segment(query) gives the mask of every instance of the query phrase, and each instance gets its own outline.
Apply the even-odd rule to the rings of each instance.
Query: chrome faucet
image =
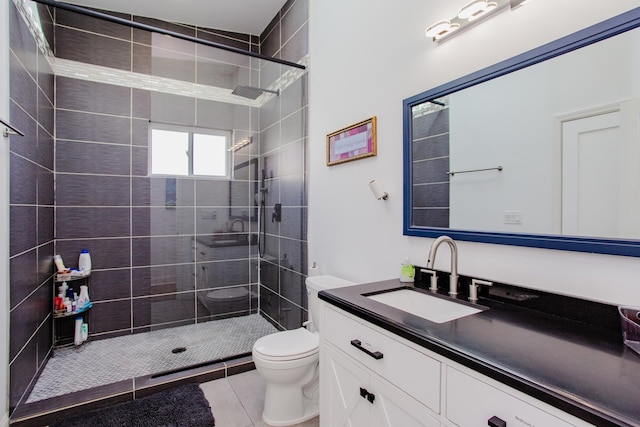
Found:
[[[434,270],[435,258],[438,247],[445,241],[449,246],[451,251],[451,267],[450,280],[449,295],[453,297],[457,296],[458,274],[458,253],[457,246],[451,237],[444,235],[437,238],[432,244],[428,256],[426,269]]]
[[[235,218],[230,224],[228,228],[230,232],[237,231],[233,229],[236,223],[240,223],[241,228],[241,232],[242,232],[246,231],[243,229],[245,228],[244,221],[239,218]]]

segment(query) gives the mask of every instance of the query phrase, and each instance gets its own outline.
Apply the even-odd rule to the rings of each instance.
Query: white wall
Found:
[[[331,274],[357,281],[372,281],[398,277],[401,262],[407,255],[416,265],[425,265],[431,239],[402,236],[402,100],[639,6],[638,0],[617,0],[613,2],[590,2],[587,8],[582,0],[538,0],[513,12],[507,11],[439,45],[425,38],[424,29],[434,22],[452,17],[467,0],[399,0],[393,3],[365,0],[310,0],[309,147],[309,262],[317,262],[323,274]],[[637,258],[460,242],[459,271],[463,274],[607,302],[639,305],[640,262]],[[325,166],[326,134],[376,115],[378,126],[378,156],[330,167]],[[391,197],[385,202],[375,200],[367,185],[374,177]],[[448,255],[444,247],[435,264],[438,269],[449,270]]]
[[[9,139],[0,136],[0,200],[6,201],[0,205],[0,308],[0,356],[0,376],[0,426],[8,426],[8,406],[9,402],[8,395],[8,366],[9,348],[8,337],[9,301],[8,297],[9,291],[9,186]],[[9,117],[9,0],[0,0],[0,117],[7,121]]]

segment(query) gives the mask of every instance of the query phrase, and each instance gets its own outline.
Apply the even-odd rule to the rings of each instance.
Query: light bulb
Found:
[[[465,20],[472,21],[476,19],[497,7],[497,2],[490,2],[486,0],[475,0],[461,8],[458,13],[458,18]]]
[[[428,37],[437,39],[456,30],[460,25],[456,23],[452,23],[449,21],[441,21],[432,25],[425,30],[425,36]]]

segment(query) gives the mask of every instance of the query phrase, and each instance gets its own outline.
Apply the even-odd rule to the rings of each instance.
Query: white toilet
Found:
[[[306,278],[309,311],[315,331],[311,332],[304,327],[293,330],[279,332],[262,337],[255,342],[252,353],[256,369],[266,382],[265,404],[262,418],[265,423],[274,426],[287,426],[303,422],[318,415],[318,382],[319,336],[318,311],[319,305],[318,294],[321,290],[353,285],[354,283],[331,276],[315,276]]]
[[[254,299],[254,297],[245,286],[215,289],[207,292],[198,292],[198,299],[202,305],[206,308],[210,315],[216,315],[244,311],[248,311],[251,306],[250,302],[250,298]]]

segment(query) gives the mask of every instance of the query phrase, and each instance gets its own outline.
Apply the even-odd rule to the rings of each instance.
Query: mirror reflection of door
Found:
[[[640,208],[640,184],[637,171],[640,167],[640,141],[637,130],[640,123],[637,102],[628,102],[619,111],[609,112],[568,121],[562,123],[562,234],[567,235],[616,238],[617,237],[640,237],[640,218],[637,214]],[[630,215],[626,213],[634,211],[635,215]]]

